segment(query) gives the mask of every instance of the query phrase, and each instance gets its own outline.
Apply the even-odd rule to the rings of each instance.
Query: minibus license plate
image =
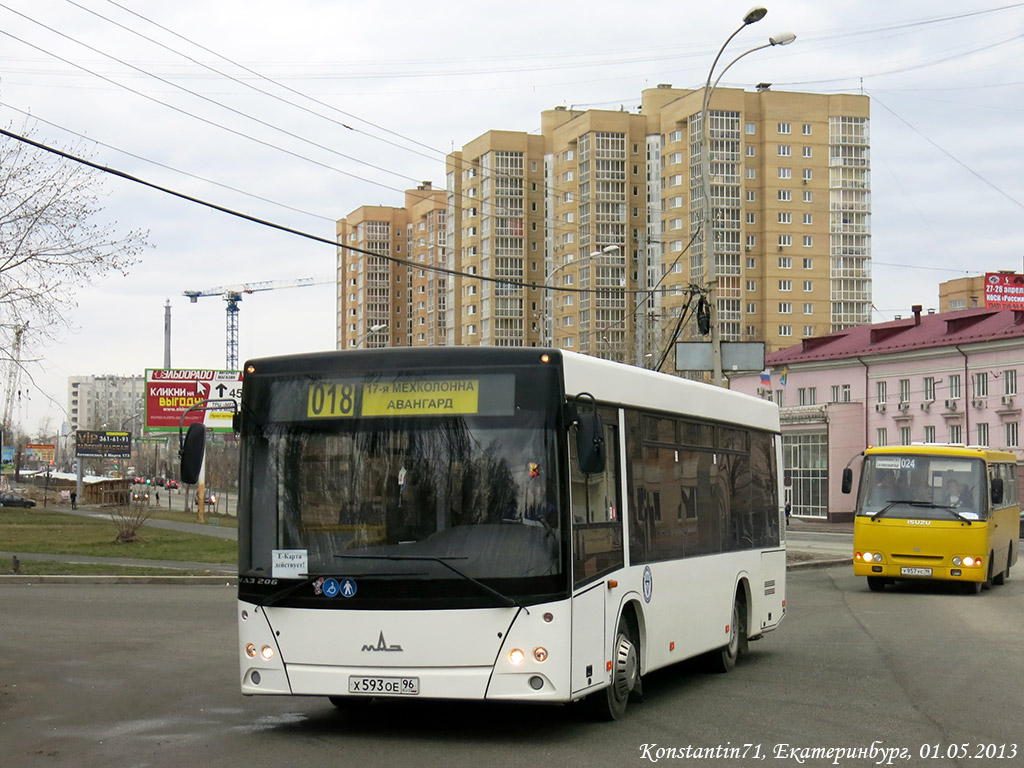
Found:
[[[932,568],[912,567],[901,567],[901,575],[910,576],[932,576]]]
[[[349,676],[349,693],[373,695],[419,695],[419,678],[413,677],[389,677]]]

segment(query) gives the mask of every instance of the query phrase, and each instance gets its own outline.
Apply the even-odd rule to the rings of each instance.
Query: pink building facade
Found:
[[[758,373],[731,378],[731,389],[772,399],[780,405],[784,449],[785,493],[795,515],[837,521],[852,519],[855,497],[840,493],[841,469],[866,447],[929,442],[981,445],[1012,451],[1022,460],[1020,426],[1024,393],[1018,394],[1018,380],[1024,381],[1024,311],[978,309],[923,315],[917,306],[912,317],[885,323],[851,328],[822,337],[815,337],[767,356],[768,380]]]

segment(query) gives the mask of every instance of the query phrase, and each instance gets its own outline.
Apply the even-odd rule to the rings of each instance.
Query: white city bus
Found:
[[[648,672],[700,654],[727,672],[750,641],[777,627],[785,615],[785,558],[779,499],[779,418],[776,406],[767,401],[679,378],[567,352],[532,348],[408,348],[346,351],[259,359],[247,362],[237,428],[241,439],[238,616],[241,689],[246,694],[323,695],[340,707],[377,697],[587,703],[599,718],[618,718]],[[183,450],[185,464],[202,437],[198,426]]]

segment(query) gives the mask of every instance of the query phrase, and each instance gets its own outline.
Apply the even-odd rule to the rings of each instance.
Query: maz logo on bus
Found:
[[[362,646],[361,651],[368,651],[403,652],[401,645],[388,645],[385,640],[381,630],[376,646],[367,644]]]

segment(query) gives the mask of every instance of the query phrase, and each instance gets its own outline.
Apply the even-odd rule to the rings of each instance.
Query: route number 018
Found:
[[[330,383],[326,384],[318,383],[310,387],[308,395],[308,405],[307,414],[309,418],[353,416],[355,408],[355,387],[350,384]]]

